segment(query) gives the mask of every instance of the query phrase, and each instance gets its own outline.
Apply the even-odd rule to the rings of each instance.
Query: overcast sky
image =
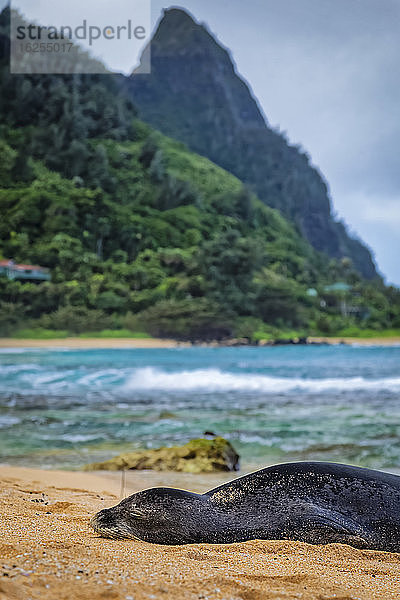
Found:
[[[249,83],[271,125],[285,131],[291,141],[302,145],[328,181],[335,211],[374,250],[378,266],[389,282],[400,285],[400,170],[399,166],[400,126],[400,0],[245,0],[182,0],[175,5],[185,7],[200,21],[205,22],[221,43],[230,48],[239,72]],[[152,0],[152,18],[154,26],[163,8],[170,5],[163,0]],[[129,6],[129,0],[96,0],[99,5],[108,5],[114,16],[116,4],[122,2]],[[128,64],[124,55],[120,60]]]

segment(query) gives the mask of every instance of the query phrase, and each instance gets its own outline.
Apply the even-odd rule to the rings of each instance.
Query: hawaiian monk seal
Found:
[[[214,543],[229,543],[257,539],[288,539],[316,544],[345,543],[355,547],[400,552],[400,476],[373,470],[340,464],[319,462],[299,462],[272,466],[239,478],[201,495],[181,490],[166,488],[153,488],[131,495],[114,507],[100,511],[91,519],[91,526],[103,536],[117,539],[128,538],[161,544]]]

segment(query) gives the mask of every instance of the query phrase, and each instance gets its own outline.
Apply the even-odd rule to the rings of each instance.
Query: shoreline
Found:
[[[100,538],[88,525],[90,517],[99,510],[117,504],[121,496],[119,483],[102,476],[79,472],[65,472],[0,466],[0,510],[4,517],[0,523],[1,576],[0,597],[12,600],[67,600],[74,597],[89,600],[143,600],[154,599],[197,600],[204,597],[213,600],[239,599],[270,600],[278,598],[301,598],[305,600],[336,598],[364,600],[393,600],[400,597],[400,554],[355,549],[343,544],[315,546],[300,542],[259,540],[230,544],[196,544],[177,546],[164,546],[133,540],[115,540]],[[143,488],[140,471],[132,474],[133,492]],[[173,474],[168,484],[173,483]]]
[[[366,346],[371,345],[389,346],[400,345],[400,336],[386,337],[380,337],[378,336],[371,338],[343,337],[325,337],[309,336],[308,339],[309,343],[314,344],[341,345],[340,344],[348,345],[352,345],[357,344]]]
[[[34,339],[0,338],[0,348],[61,348],[84,349],[91,349],[134,348],[141,349],[154,348],[156,349],[169,348],[189,347],[193,344],[186,342],[179,342],[175,340],[152,338],[85,338],[67,337],[69,338],[49,339]]]
[[[354,345],[371,346],[375,345],[384,346],[391,346],[400,345],[400,336],[391,337],[358,338],[354,337],[327,337],[309,336],[306,344],[297,344],[288,342],[284,343],[248,344],[232,343],[231,339],[226,342],[197,343],[185,342],[171,339],[149,338],[83,338],[73,337],[49,339],[38,339],[0,338],[0,348],[5,349],[10,348],[42,348],[47,349],[56,348],[79,349],[159,349],[167,348],[214,347],[274,347],[284,345]]]

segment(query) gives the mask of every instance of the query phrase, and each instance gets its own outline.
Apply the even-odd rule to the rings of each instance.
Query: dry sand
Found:
[[[44,471],[3,467],[0,471],[2,513],[0,546],[1,558],[0,600],[57,599],[104,600],[108,599],[135,600],[199,600],[317,599],[322,600],[398,600],[400,596],[400,555],[378,552],[356,550],[344,545],[313,546],[301,543],[282,541],[277,542],[257,541],[227,545],[158,546],[134,541],[116,541],[99,538],[88,526],[88,519],[94,512],[119,501],[119,481],[92,474]],[[151,482],[151,474],[133,473],[130,477],[129,486],[138,489]],[[172,475],[167,483],[174,483]]]
[[[71,338],[61,339],[26,339],[0,338],[0,348],[74,348],[78,349],[125,348],[172,348],[191,345],[187,343],[179,342],[172,340],[152,338]]]

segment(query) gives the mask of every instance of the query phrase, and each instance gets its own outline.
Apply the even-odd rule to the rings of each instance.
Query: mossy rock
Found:
[[[239,456],[229,442],[220,436],[213,439],[195,439],[182,446],[168,447],[125,453],[103,462],[89,464],[85,466],[84,470],[142,470],[147,469],[159,471],[174,471],[192,473],[228,471],[235,471],[239,469]]]

